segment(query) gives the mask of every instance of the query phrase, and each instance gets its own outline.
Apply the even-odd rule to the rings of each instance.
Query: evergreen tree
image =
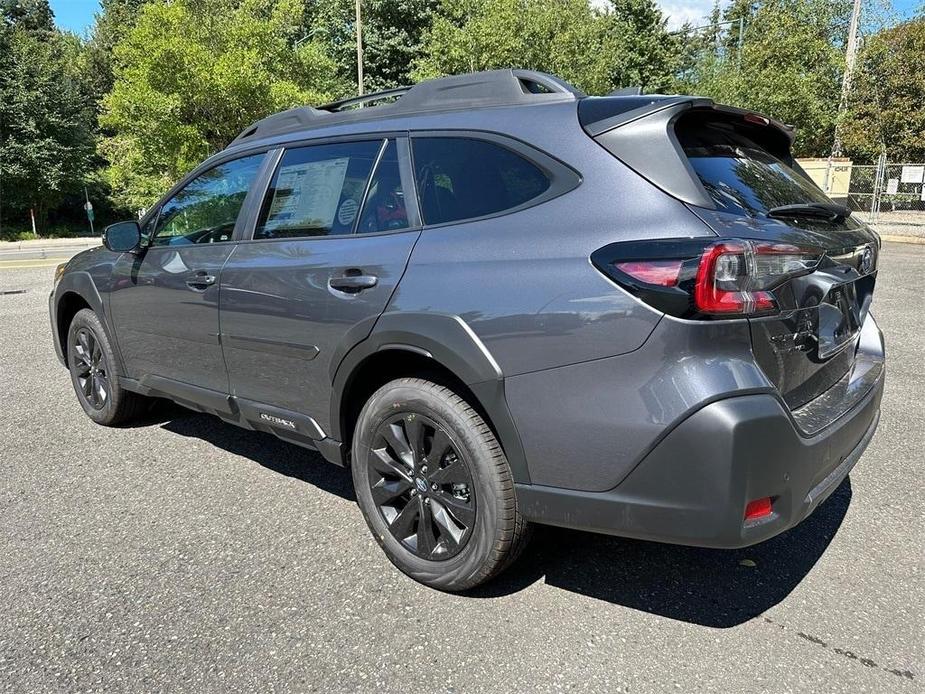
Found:
[[[844,144],[849,154],[861,161],[873,162],[883,150],[891,161],[925,161],[925,76],[921,65],[925,57],[925,16],[919,18],[879,32],[867,40],[859,56],[854,76],[849,108],[841,132]]]
[[[37,231],[41,234],[47,230],[49,212],[55,209],[67,193],[79,190],[88,174],[94,145],[91,129],[92,115],[88,95],[81,89],[79,75],[81,44],[75,37],[55,31],[52,13],[45,0],[5,0],[0,7],[4,21],[0,33],[0,175],[2,179],[5,223],[27,228],[30,208],[34,213]]]

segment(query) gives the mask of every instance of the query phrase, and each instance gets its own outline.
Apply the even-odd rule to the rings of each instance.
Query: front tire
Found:
[[[483,418],[460,396],[448,388],[422,379],[404,378],[385,384],[370,397],[360,414],[353,437],[352,474],[360,508],[373,535],[396,567],[417,581],[442,590],[461,592],[495,577],[514,560],[527,541],[528,525],[518,510],[510,468],[497,440]]]
[[[124,423],[138,416],[148,405],[149,399],[121,387],[114,366],[116,362],[112,348],[99,317],[91,309],[82,309],[76,313],[69,326],[67,340],[68,365],[73,386],[79,402],[89,418],[101,425],[112,426]]]

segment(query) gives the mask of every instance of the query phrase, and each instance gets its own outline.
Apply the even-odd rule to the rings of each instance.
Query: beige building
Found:
[[[849,192],[852,169],[852,160],[845,158],[802,158],[797,160],[800,165],[820,188],[830,197],[836,200],[846,200]]]

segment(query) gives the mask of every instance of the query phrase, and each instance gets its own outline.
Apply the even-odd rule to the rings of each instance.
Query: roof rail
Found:
[[[241,132],[232,142],[232,144],[238,143],[248,139],[258,139],[280,133],[306,128],[310,128],[319,124],[319,120],[324,119],[325,113],[311,107],[296,107],[267,117],[254,123]]]
[[[317,107],[297,107],[268,117],[254,123],[239,134],[232,144],[259,139],[288,132],[345,122],[368,120],[379,117],[464,108],[496,106],[508,106],[579,99],[585,96],[583,92],[556,76],[531,70],[505,69],[457,75],[425,81],[410,87],[403,87],[346,99]],[[387,103],[366,107],[377,102]]]
[[[411,86],[405,86],[349,98],[326,104],[316,107],[317,110],[332,112],[339,112],[347,110],[353,107],[360,107],[380,101],[392,100],[406,93],[414,87]]]
[[[617,89],[607,94],[607,96],[637,96],[642,95],[643,91],[641,86],[630,86]]]

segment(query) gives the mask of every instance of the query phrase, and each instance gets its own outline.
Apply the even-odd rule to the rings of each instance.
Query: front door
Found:
[[[215,166],[191,180],[163,204],[150,238],[145,240],[146,248],[139,254],[123,254],[114,265],[110,309],[117,338],[129,376],[136,379],[154,376],[227,393],[228,384],[219,337],[219,280],[222,268],[232,251],[235,228],[243,204],[265,155],[261,153]]]
[[[236,397],[311,416],[327,432],[332,360],[338,347],[365,338],[397,286],[419,233],[406,205],[395,139],[376,139],[287,149],[273,177],[255,226],[253,240],[239,243],[222,271],[222,339],[232,392]]]

